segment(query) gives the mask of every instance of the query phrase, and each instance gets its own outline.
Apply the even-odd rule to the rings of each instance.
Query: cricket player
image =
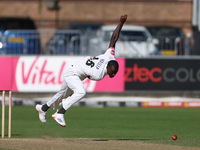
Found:
[[[61,86],[61,88],[47,103],[42,105],[38,104],[36,106],[36,110],[37,110],[39,114],[39,118],[42,123],[44,123],[47,121],[46,116],[47,111],[50,107],[57,108],[57,107],[62,100],[62,108],[52,115],[56,122],[63,127],[67,126],[66,125],[64,117],[65,112],[75,103],[82,99],[85,95],[86,91],[82,82],[85,78],[88,78],[92,80],[98,81],[102,79],[107,75],[111,78],[112,78],[117,74],[119,66],[117,61],[115,59],[115,45],[119,37],[120,32],[127,18],[127,14],[121,16],[118,24],[111,37],[109,47],[104,54],[98,56],[92,57],[88,56],[80,60],[76,63],[75,64],[66,66],[65,70],[63,71],[63,75],[64,81]]]

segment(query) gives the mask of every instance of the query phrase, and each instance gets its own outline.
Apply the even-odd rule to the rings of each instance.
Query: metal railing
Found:
[[[97,36],[96,32],[92,31],[88,32],[83,32],[79,30],[18,30],[8,30],[3,33],[0,32],[0,55],[51,55],[97,55],[104,52],[108,47],[109,41],[105,42],[102,38]],[[154,43],[152,39],[148,39],[147,43],[146,48],[143,45],[143,49],[148,49],[150,44],[155,46],[156,50],[155,52],[150,54],[151,55],[190,55],[190,43],[188,38],[178,38],[180,37],[173,38],[161,37],[157,37],[157,43]],[[144,43],[146,41],[141,41],[140,39],[132,41],[127,41],[124,39],[118,40],[116,47],[117,51],[121,51],[117,55],[117,57],[138,57],[140,52],[142,48],[142,42]],[[144,53],[144,56],[149,56],[150,53]]]
[[[39,54],[40,50],[40,41],[39,32],[34,30],[6,30],[5,32],[1,33],[0,38],[0,54],[11,54],[9,55],[16,54]]]
[[[161,51],[162,56],[163,55],[185,55],[190,53],[186,52],[188,53],[185,53],[186,49],[186,47],[190,46],[188,42],[187,43],[188,39],[189,38],[177,37],[166,37],[160,36],[155,38],[158,39],[159,42],[156,45],[158,50]]]

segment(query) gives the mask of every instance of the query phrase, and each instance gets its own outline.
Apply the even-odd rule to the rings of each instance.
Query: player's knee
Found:
[[[87,90],[84,89],[76,91],[79,95],[80,97],[84,97],[86,95],[86,91]]]

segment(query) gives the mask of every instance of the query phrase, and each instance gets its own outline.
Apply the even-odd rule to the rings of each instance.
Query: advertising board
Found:
[[[178,60],[175,56],[175,58],[149,59],[126,59],[125,78],[125,90],[156,90],[161,91],[159,90],[178,91],[199,91],[200,89],[200,69],[199,65],[200,63],[200,59],[192,59],[178,58]]]
[[[68,64],[72,64],[76,61],[82,57],[56,56],[19,56],[15,57],[0,57],[1,76],[0,81],[0,90],[9,90],[21,92],[55,92],[59,90],[63,81],[63,71]],[[87,92],[124,92],[124,72],[125,60],[122,58],[117,59],[120,68],[115,78],[111,79],[107,76],[101,81],[93,81],[86,78],[83,82]]]

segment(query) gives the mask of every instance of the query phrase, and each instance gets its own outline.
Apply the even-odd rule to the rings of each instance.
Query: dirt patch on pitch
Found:
[[[96,139],[75,139],[55,138],[44,137],[42,138],[33,139],[31,138],[22,138],[4,139],[0,139],[0,149],[4,149],[17,150],[17,149],[22,150],[36,150],[34,149],[41,150],[64,150],[68,149],[73,150],[124,150],[134,150],[132,149],[141,150],[167,150],[171,149],[176,150],[198,150],[199,148],[192,147],[192,148],[188,147],[169,145],[157,144],[147,143],[142,141],[126,140],[116,140]]]

